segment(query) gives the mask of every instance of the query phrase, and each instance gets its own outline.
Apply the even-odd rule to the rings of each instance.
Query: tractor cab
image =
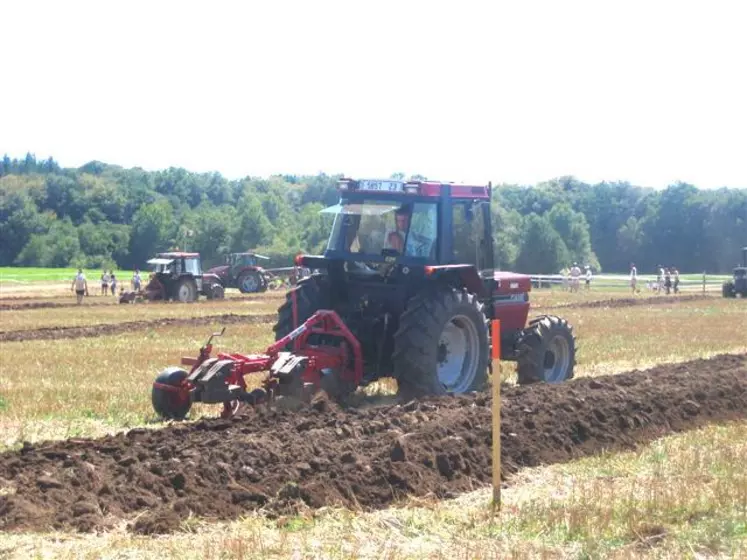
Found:
[[[260,260],[269,260],[269,257],[250,252],[245,252],[243,253],[232,253],[226,256],[226,264],[233,270],[238,269],[242,269],[246,267],[261,267]]]
[[[151,272],[161,275],[177,277],[183,274],[188,274],[197,277],[202,276],[202,272],[201,261],[199,253],[170,252],[172,253],[160,253],[146,262],[151,266]]]
[[[492,239],[490,232],[490,187],[393,180],[362,180],[342,179],[339,183],[341,196],[338,203],[320,212],[334,218],[324,258],[355,264],[346,266],[349,271],[369,274],[398,272],[424,274],[427,267],[450,265],[473,265],[480,274],[493,268]]]
[[[742,265],[734,268],[733,273],[733,277],[736,291],[741,294],[747,294],[747,246],[742,249]]]
[[[742,264],[733,269],[733,278],[723,283],[722,288],[722,296],[728,298],[734,298],[739,295],[743,298],[747,297],[747,247],[742,247]]]

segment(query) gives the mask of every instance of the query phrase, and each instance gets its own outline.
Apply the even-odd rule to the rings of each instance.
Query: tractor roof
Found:
[[[243,256],[253,256],[262,259],[269,260],[269,257],[257,253],[251,252],[238,252],[232,254]]]
[[[449,186],[451,190],[451,197],[459,199],[490,199],[491,185],[469,185],[457,184],[452,182],[446,183],[435,181],[408,181],[393,179],[361,179],[343,178],[338,181],[338,186],[341,191],[374,192],[385,193],[404,196],[413,195],[439,197],[444,186]]]
[[[167,252],[165,253],[158,253],[157,256],[159,258],[169,258],[173,259],[178,258],[192,258],[199,257],[200,253],[176,252]]]

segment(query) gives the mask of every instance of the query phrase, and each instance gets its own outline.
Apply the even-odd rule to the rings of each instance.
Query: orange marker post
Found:
[[[501,409],[501,398],[500,394],[501,378],[501,371],[500,360],[501,352],[500,329],[500,320],[492,320],[491,325],[492,353],[492,464],[493,508],[500,510],[501,504],[501,421],[500,417]]]

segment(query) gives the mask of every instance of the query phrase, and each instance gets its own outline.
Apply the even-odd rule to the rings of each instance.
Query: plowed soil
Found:
[[[231,324],[243,323],[250,324],[256,324],[274,322],[277,318],[276,314],[223,314],[209,316],[186,318],[168,318],[86,326],[78,327],[47,327],[35,329],[8,331],[0,331],[0,342],[39,340],[67,339],[87,337],[94,337],[117,334],[157,327],[172,326],[205,325],[214,323]]]
[[[704,300],[707,299],[715,299],[715,296],[705,294],[691,294],[687,295],[673,295],[667,296],[663,295],[650,297],[638,298],[631,297],[627,298],[610,298],[608,299],[543,306],[534,304],[533,309],[549,309],[572,308],[576,309],[585,308],[616,308],[636,306],[655,305],[671,305],[684,302]]]
[[[302,410],[252,409],[232,420],[206,419],[156,430],[135,429],[125,434],[98,439],[47,443],[0,455],[0,485],[6,493],[0,497],[0,530],[76,530],[86,532],[105,529],[125,518],[130,531],[141,533],[163,533],[178,530],[180,521],[190,515],[227,520],[257,509],[272,517],[327,505],[340,505],[355,509],[382,508],[408,495],[445,498],[489,484],[491,475],[491,399],[487,393],[344,410],[321,398]],[[628,449],[659,436],[709,423],[747,417],[747,355],[724,355],[715,358],[604,377],[580,379],[558,386],[506,387],[502,400],[502,471],[505,476],[523,467],[566,461],[605,450]]]

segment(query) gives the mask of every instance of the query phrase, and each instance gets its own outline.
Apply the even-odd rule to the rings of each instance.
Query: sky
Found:
[[[453,182],[533,184],[568,174],[586,182],[623,181],[659,189],[680,180],[703,188],[747,186],[747,3],[736,1],[539,1],[505,2],[389,0],[363,1],[149,1],[108,2],[0,0],[0,153],[22,158],[28,151],[40,158],[53,157],[64,167],[77,167],[91,160],[152,170],[176,166],[199,172],[216,171],[231,179],[249,175],[339,173],[355,177],[386,177],[395,171]]]

